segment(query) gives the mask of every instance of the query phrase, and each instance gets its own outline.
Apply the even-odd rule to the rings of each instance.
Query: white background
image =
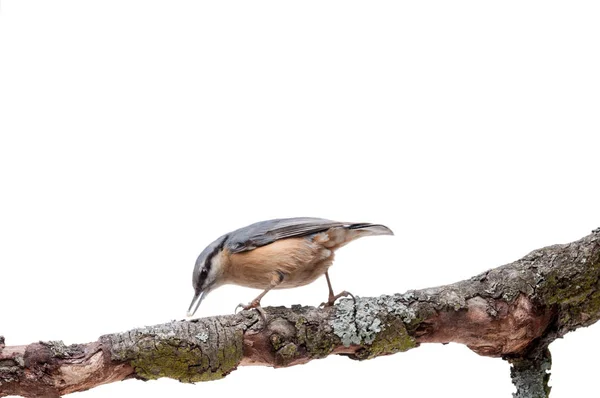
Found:
[[[331,273],[334,287],[367,296],[450,283],[516,259],[541,246],[577,240],[600,225],[599,120],[600,98],[600,7],[597,2],[357,1],[27,1],[3,0],[0,15],[0,331],[10,345],[60,339],[68,343],[93,341],[103,334],[183,318],[192,297],[191,274],[195,258],[205,245],[225,232],[265,218],[304,216],[385,223],[397,233],[394,237],[365,238],[340,250]],[[513,391],[506,362],[476,355],[462,345],[426,345],[406,353],[359,363],[338,356],[287,369],[242,367],[221,381],[186,386],[171,380],[112,383],[74,396],[80,397],[179,396],[301,397],[318,392],[334,397],[359,397],[381,392],[395,396],[509,397]],[[553,398],[596,395],[597,367],[585,362],[600,355],[598,324],[553,343]],[[198,315],[230,314],[239,302],[249,302],[258,291],[225,286],[207,297]],[[309,286],[267,294],[263,305],[318,304],[327,297],[324,279]]]

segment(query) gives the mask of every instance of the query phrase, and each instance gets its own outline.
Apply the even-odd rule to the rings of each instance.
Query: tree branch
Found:
[[[0,396],[13,395],[54,397],[129,378],[150,379],[169,377],[185,382],[207,381],[224,377],[239,366],[258,365],[281,367],[294,365],[335,354],[361,360],[406,351],[425,343],[461,342],[480,355],[504,358],[512,364],[511,375],[516,386],[518,398],[547,397],[550,362],[548,344],[572,330],[595,323],[600,317],[600,230],[569,244],[552,246],[534,251],[518,261],[485,272],[470,279],[449,285],[386,296],[342,300],[334,307],[322,310],[301,306],[266,308],[268,318],[266,324],[253,312],[169,323],[103,336],[96,342],[66,346],[61,342],[39,342],[24,346],[6,346],[0,336]]]

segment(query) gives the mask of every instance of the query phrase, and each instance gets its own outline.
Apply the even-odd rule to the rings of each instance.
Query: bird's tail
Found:
[[[385,226],[380,224],[362,223],[356,223],[351,225],[347,228],[351,230],[356,230],[360,231],[362,236],[390,235],[394,235],[393,231],[389,228]]]

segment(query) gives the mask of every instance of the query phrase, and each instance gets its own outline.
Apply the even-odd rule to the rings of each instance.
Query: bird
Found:
[[[321,306],[332,306],[338,298],[352,296],[347,290],[334,295],[328,271],[334,260],[335,251],[355,239],[366,236],[385,235],[393,235],[392,230],[382,224],[342,222],[312,217],[296,217],[275,219],[258,222],[236,230],[221,236],[206,247],[197,258],[193,271],[192,280],[194,296],[187,313],[188,317],[192,317],[202,302],[210,292],[223,285],[231,284],[263,290],[260,294],[247,305],[240,304],[243,310],[255,309],[264,314],[260,304],[261,300],[270,290],[290,288],[306,285],[325,275],[329,291],[328,299]]]

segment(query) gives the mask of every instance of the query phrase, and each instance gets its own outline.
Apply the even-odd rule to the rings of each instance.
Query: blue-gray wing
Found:
[[[232,232],[228,236],[225,246],[232,253],[237,253],[251,250],[274,242],[278,240],[295,237],[301,237],[310,235],[324,231],[334,227],[340,227],[349,225],[352,223],[339,222],[325,219],[304,217],[306,218],[299,218],[277,219],[259,222]]]

